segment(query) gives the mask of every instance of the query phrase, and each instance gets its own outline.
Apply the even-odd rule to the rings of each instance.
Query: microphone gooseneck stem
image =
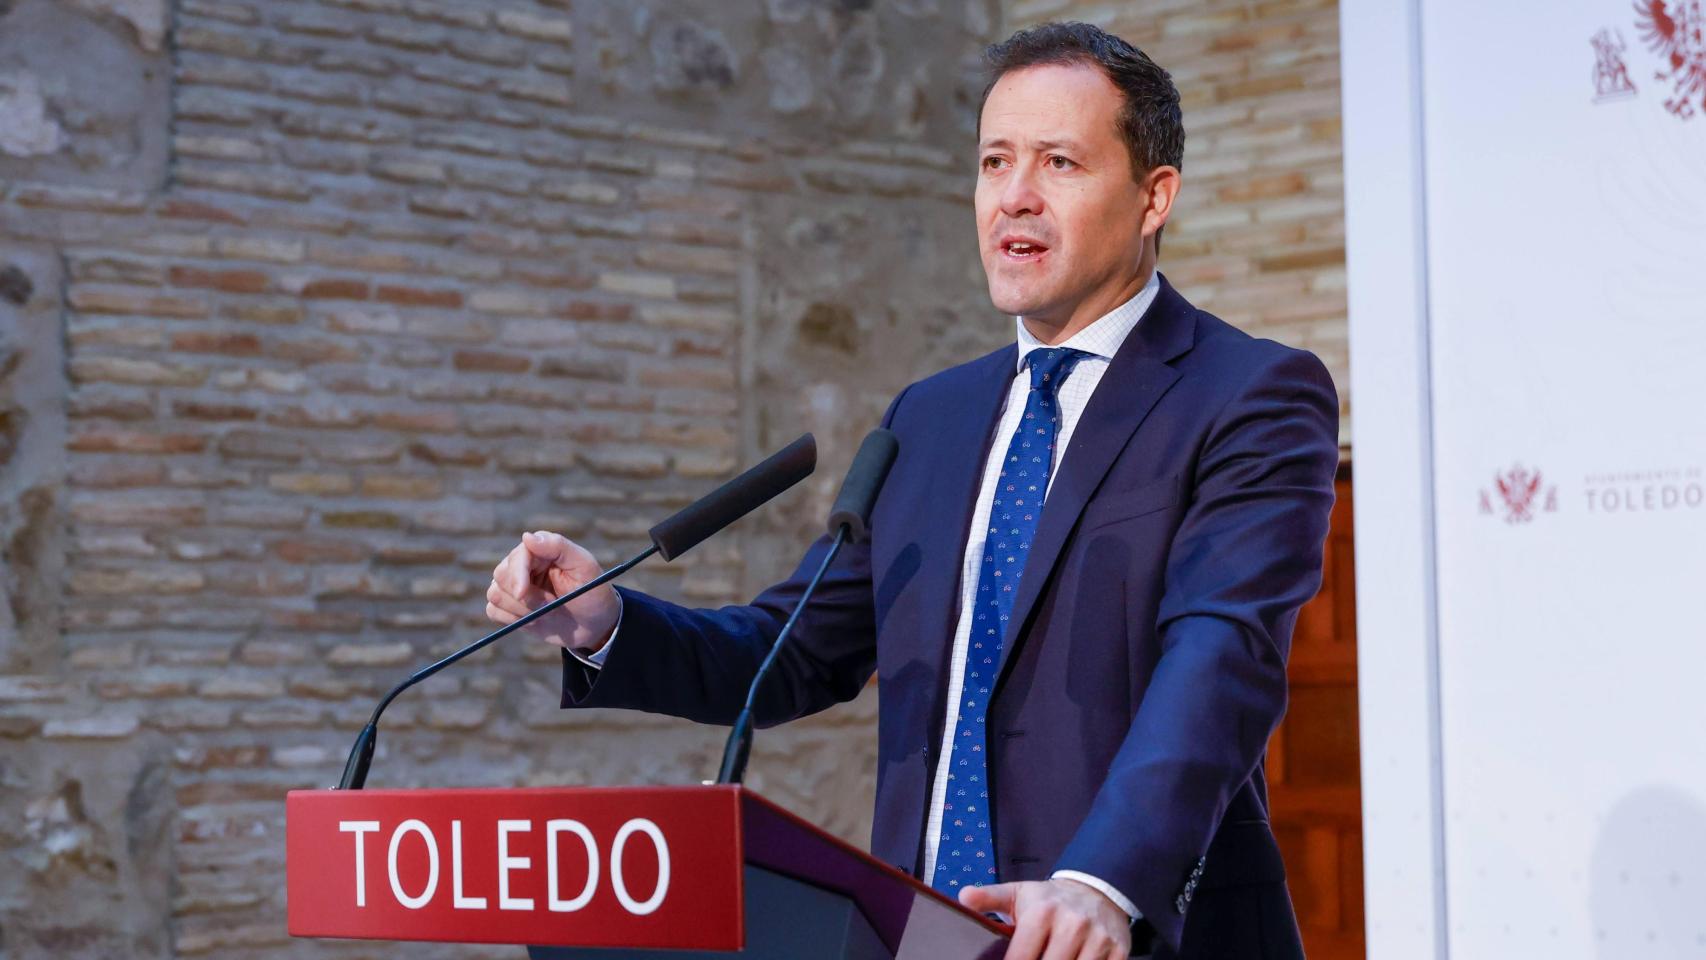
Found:
[[[565,594],[543,605],[511,623],[435,662],[419,669],[391,690],[379,703],[353,746],[338,788],[346,790],[363,789],[376,743],[378,721],[385,708],[403,691],[498,640],[546,615],[591,590],[609,582],[659,551],[654,544],[632,558]]]
[[[743,708],[736,720],[726,745],[717,782],[721,784],[741,784],[753,741],[753,707],[760,685],[771,668],[792,628],[842,545],[848,538],[850,527],[843,523],[836,531],[826,555],[802,593],[794,608],[759,667],[749,688]]]

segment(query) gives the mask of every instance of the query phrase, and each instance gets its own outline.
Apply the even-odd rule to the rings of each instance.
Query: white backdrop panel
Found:
[[[1664,63],[1645,44],[1630,2],[1423,0],[1421,35],[1437,566],[1438,654],[1448,940],[1452,956],[1643,957],[1706,956],[1706,450],[1706,103],[1689,119],[1664,109],[1674,84],[1654,76]],[[1594,36],[1606,28],[1635,92],[1596,100]]]

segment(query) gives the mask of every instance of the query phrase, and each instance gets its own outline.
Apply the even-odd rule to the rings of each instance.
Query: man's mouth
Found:
[[[1006,259],[1021,262],[1039,259],[1050,248],[1034,240],[1011,238],[1004,238],[1000,245],[1001,252]]]

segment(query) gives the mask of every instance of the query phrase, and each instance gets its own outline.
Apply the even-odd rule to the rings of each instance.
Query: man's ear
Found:
[[[1142,231],[1145,237],[1158,235],[1170,217],[1173,206],[1182,185],[1182,176],[1179,168],[1169,165],[1160,165],[1146,173],[1141,183],[1143,200],[1143,220]]]

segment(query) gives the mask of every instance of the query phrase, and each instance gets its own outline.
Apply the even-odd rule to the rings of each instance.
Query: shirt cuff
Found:
[[[621,626],[623,603],[620,591],[618,591],[618,618],[610,636],[600,648],[589,654],[583,652],[572,647],[566,648],[571,656],[581,663],[593,669],[602,669]]]
[[[1142,919],[1142,914],[1132,902],[1111,886],[1100,879],[1091,875],[1071,870],[1056,870],[1049,879],[1068,879],[1082,883],[1101,893],[1127,914],[1133,922]]]

